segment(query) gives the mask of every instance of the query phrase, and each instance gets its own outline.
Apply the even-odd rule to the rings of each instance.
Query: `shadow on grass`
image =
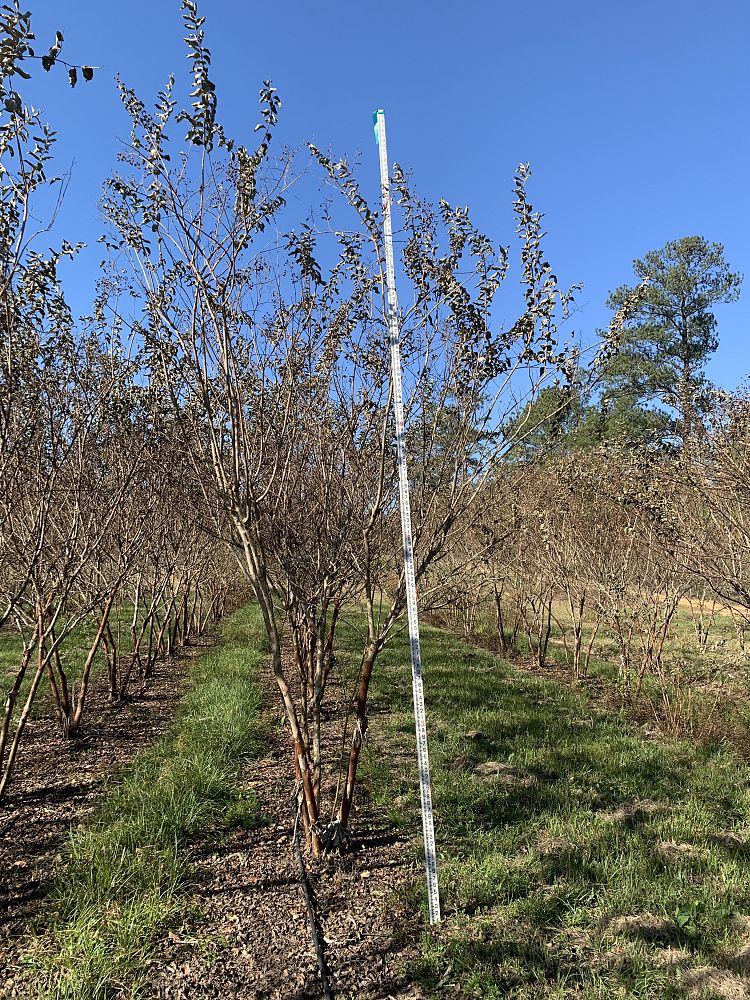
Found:
[[[413,976],[432,988],[453,968],[446,982],[460,984],[463,995],[522,998],[544,995],[597,998],[623,992],[636,997],[668,997],[677,989],[677,972],[659,966],[657,947],[680,946],[699,965],[724,961],[731,912],[750,912],[750,828],[747,824],[750,778],[747,764],[725,747],[645,739],[630,721],[593,709],[584,693],[547,678],[536,678],[431,627],[423,631],[424,677],[445,924],[424,942]],[[368,793],[390,809],[395,822],[413,832],[416,858],[420,845],[408,646],[400,636],[380,657],[373,679],[373,702],[391,712],[389,723],[373,725],[365,772]],[[341,657],[355,656],[354,633],[341,635]],[[412,903],[425,908],[425,894],[420,880],[413,889]],[[710,838],[723,830],[725,843]]]

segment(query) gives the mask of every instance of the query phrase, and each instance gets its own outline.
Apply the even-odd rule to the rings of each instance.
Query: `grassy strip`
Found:
[[[727,746],[646,740],[631,722],[593,710],[584,694],[554,681],[534,678],[438,629],[424,629],[423,646],[433,784],[445,922],[436,933],[426,932],[413,974],[431,996],[455,995],[480,998],[600,998],[616,996],[663,998],[736,990],[748,963],[750,935],[750,767]],[[372,725],[363,769],[364,787],[389,813],[393,823],[414,829],[416,857],[421,851],[416,765],[404,767],[414,742],[408,647],[399,639],[381,655],[373,682],[373,705],[389,710],[385,731]],[[356,635],[341,628],[340,661],[355,655]],[[413,891],[412,905],[426,907],[421,878]]]
[[[636,703],[628,703],[629,692],[624,685],[619,666],[619,648],[614,632],[604,622],[600,626],[589,667],[588,680],[601,680],[613,695],[620,698],[634,716],[657,725],[671,734],[710,741],[729,740],[746,756],[750,750],[750,703],[747,698],[745,644],[739,638],[742,634],[731,617],[716,615],[709,625],[710,640],[703,649],[697,646],[694,618],[683,608],[679,608],[672,621],[658,677],[649,671],[645,676],[640,697]],[[570,652],[566,650],[559,621],[565,621],[567,612],[563,606],[556,606],[557,621],[553,622],[546,660],[570,670]],[[480,642],[493,644],[496,637],[495,620],[480,614],[475,623],[475,634]],[[516,638],[517,653],[522,656],[531,656],[527,636],[520,632]],[[631,693],[636,681],[636,669],[639,652],[636,642],[635,661],[628,678]],[[590,638],[592,626],[590,621],[583,624],[583,644],[585,648]]]
[[[96,1000],[114,995],[136,996],[152,944],[185,904],[181,892],[186,873],[186,840],[236,825],[251,825],[258,817],[258,800],[236,788],[243,763],[260,752],[267,726],[260,712],[261,691],[254,677],[267,652],[263,629],[254,608],[246,608],[227,622],[217,648],[199,658],[190,675],[190,688],[168,733],[155,744],[137,755],[111,790],[92,824],[72,834],[56,885],[52,945],[42,960],[43,972],[40,996],[72,1000]]]

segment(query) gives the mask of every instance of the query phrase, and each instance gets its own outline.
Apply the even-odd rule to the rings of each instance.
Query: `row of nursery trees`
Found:
[[[405,604],[379,204],[370,204],[349,164],[310,146],[302,152],[273,151],[281,103],[270,82],[263,85],[253,145],[236,142],[221,126],[203,24],[193,0],[182,0],[191,73],[191,103],[181,111],[172,78],[150,107],[123,83],[118,83],[131,137],[102,196],[107,255],[91,318],[74,322],[58,282],[58,263],[79,250],[68,243],[47,256],[36,250],[27,225],[34,201],[44,201],[54,137],[11,88],[31,64],[29,17],[18,8],[4,8],[3,117],[0,123],[2,407],[0,414],[0,622],[23,637],[23,653],[5,707],[0,758],[5,790],[34,697],[44,684],[51,690],[66,737],[79,729],[94,662],[106,662],[110,696],[118,699],[153,670],[154,662],[219,614],[231,589],[249,585],[266,625],[273,673],[288,725],[301,817],[312,852],[346,846],[360,752],[366,735],[368,688],[379,654],[402,620]],[[397,165],[391,182],[403,247],[401,336],[417,580],[425,607],[437,607],[471,587],[502,596],[511,576],[524,570],[543,603],[557,542],[574,530],[596,547],[582,519],[590,490],[613,489],[612,503],[623,509],[615,478],[632,493],[632,510],[649,517],[654,488],[636,489],[627,462],[605,480],[595,466],[558,457],[554,467],[539,464],[545,428],[559,425],[613,362],[615,348],[648,293],[641,284],[621,296],[593,358],[559,333],[572,301],[545,258],[541,217],[527,199],[528,167],[519,167],[513,187],[518,256],[477,230],[465,209],[422,201]],[[353,601],[365,608],[358,676],[339,678],[334,650],[335,627]],[[83,668],[72,682],[66,675],[65,641],[83,622],[92,636]],[[500,325],[495,301],[509,274],[521,281],[503,308],[518,318]],[[309,195],[313,176],[323,201],[300,219],[289,207]],[[570,490],[569,512],[546,502]],[[614,517],[605,531],[625,536],[628,527]],[[589,561],[581,550],[565,572]],[[714,462],[715,442],[701,460]]]
[[[19,659],[2,680],[6,688],[0,734],[0,797],[5,793],[38,692],[47,685],[64,737],[73,737],[82,727],[90,686],[102,663],[109,699],[118,702],[153,676],[154,666],[222,616],[229,593],[223,550],[200,528],[185,502],[185,491],[196,490],[192,467],[175,446],[173,420],[161,412],[152,391],[137,384],[133,364],[104,347],[95,335],[76,336],[48,264],[17,258],[16,275],[43,305],[36,316],[23,288],[6,288],[2,315],[4,363],[1,382],[0,445],[0,635],[16,634]]]
[[[14,6],[0,11],[0,91],[4,112],[0,125],[0,605],[0,639],[9,651],[4,657],[2,716],[0,722],[0,799],[6,794],[38,696],[47,690],[63,738],[73,738],[84,726],[93,681],[100,677],[111,702],[120,701],[149,680],[158,664],[221,617],[231,597],[226,552],[201,527],[186,496],[198,495],[193,468],[181,450],[173,413],[143,374],[142,359],[124,350],[116,332],[95,319],[76,324],[58,281],[58,264],[80,250],[64,240],[58,251],[39,252],[38,216],[54,199],[59,179],[48,175],[55,136],[37,112],[25,106],[12,85],[30,75],[25,68],[35,57],[29,14]],[[58,59],[63,38],[59,33],[41,63],[49,71]]]
[[[695,652],[705,654],[716,617],[732,620],[743,659],[750,606],[750,392],[730,394],[714,389],[705,378],[705,364],[718,345],[715,305],[737,299],[743,277],[730,271],[720,245],[688,236],[633,262],[643,292],[628,313],[615,351],[604,363],[594,392],[586,384],[543,388],[522,414],[539,428],[523,441],[520,458],[486,483],[482,517],[464,536],[439,571],[445,589],[442,616],[469,634],[493,632],[501,650],[528,650],[538,667],[545,664],[552,636],[561,639],[573,678],[586,675],[601,632],[606,632],[616,651],[622,689],[628,699],[638,700],[647,679],[656,681],[659,718],[675,729],[680,727],[680,690],[706,673],[706,659],[697,671],[671,649],[678,609],[684,608],[692,619]],[[625,285],[610,296],[610,307],[621,307],[634,293]],[[706,681],[716,683],[715,662]]]
[[[666,657],[680,607],[691,616],[695,651],[706,652],[717,615],[733,622],[742,655],[750,616],[750,398],[738,396],[721,399],[709,428],[678,456],[617,446],[547,455],[536,462],[519,464],[486,486],[481,516],[439,566],[436,587],[443,600],[435,613],[468,635],[490,635],[502,651],[528,651],[538,668],[547,662],[551,638],[558,636],[574,680],[586,676],[601,632],[605,630],[616,648],[620,680],[628,698],[638,699],[647,678],[655,679],[664,699],[675,686],[673,658]]]

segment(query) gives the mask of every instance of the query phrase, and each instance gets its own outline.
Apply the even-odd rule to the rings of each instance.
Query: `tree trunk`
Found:
[[[345,784],[338,816],[339,823],[343,826],[347,826],[352,807],[358,763],[368,724],[366,711],[369,686],[374,665],[379,649],[378,645],[369,645],[364,652],[357,699],[354,728]]]

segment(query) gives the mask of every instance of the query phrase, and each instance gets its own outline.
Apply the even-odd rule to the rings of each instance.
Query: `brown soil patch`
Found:
[[[626,942],[606,950],[596,951],[586,955],[586,963],[591,969],[602,972],[620,971],[631,964],[636,953],[636,947],[630,942]]]
[[[716,845],[729,850],[734,850],[739,849],[744,846],[744,839],[734,832],[729,831],[727,832],[720,832],[709,835],[710,842]]]
[[[30,920],[41,914],[58,870],[59,854],[71,828],[84,822],[100,801],[107,779],[144,747],[152,744],[167,728],[180,697],[187,670],[186,658],[160,666],[144,691],[113,707],[98,685],[90,693],[82,731],[75,739],[65,740],[61,735],[57,721],[51,713],[34,718],[28,725],[6,801],[0,804],[0,996],[20,996],[14,981],[24,953],[24,938]],[[197,655],[206,645],[187,648],[186,654]]]
[[[750,942],[739,949],[735,956],[732,959],[730,963],[733,969],[746,975],[750,972]]]
[[[629,937],[636,937],[649,941],[668,940],[674,937],[676,933],[676,928],[673,922],[667,919],[646,912],[641,914],[617,916],[610,919],[603,930],[606,935],[621,935]]]
[[[602,818],[608,821],[620,823],[634,823],[666,810],[666,806],[653,800],[636,798],[621,804],[617,809],[599,813]]]
[[[535,846],[536,851],[543,856],[547,856],[570,851],[575,849],[576,845],[572,842],[563,838],[557,837],[549,833],[545,830],[540,830]]]
[[[678,863],[684,861],[693,860],[699,856],[699,852],[695,846],[687,843],[679,843],[675,841],[664,841],[658,843],[655,848],[655,852],[664,860],[673,863]]]
[[[269,755],[251,766],[248,783],[258,792],[267,822],[254,830],[234,830],[225,844],[196,858],[191,900],[202,913],[194,925],[164,939],[145,996],[149,1000],[198,1000],[240,998],[247,1000],[312,1000],[322,995],[302,889],[292,850],[293,823],[288,801],[291,789],[288,738],[281,726],[273,736]],[[421,868],[412,861],[412,851],[366,802],[359,806],[353,830],[355,839],[351,853],[305,860],[324,940],[331,987],[338,1000],[417,996],[402,972],[405,959],[414,953],[412,944],[420,930],[421,916],[404,908],[400,891],[421,874]]]
[[[651,961],[658,967],[683,967],[690,962],[692,957],[690,953],[683,949],[668,947],[655,950],[651,957]]]
[[[728,602],[721,602],[712,600],[703,602],[703,611],[706,616],[712,616],[728,617],[736,614],[742,617],[746,617],[748,613],[747,609],[739,605]],[[698,613],[700,609],[700,603],[698,599],[692,599],[682,596],[678,601],[678,606],[693,613]]]
[[[292,845],[294,821],[289,802],[294,782],[290,739],[284,721],[269,736],[268,756],[249,765],[245,781],[259,796],[264,822],[255,829],[233,831],[218,851],[215,846],[196,858],[191,900],[201,915],[192,925],[163,941],[144,1000],[316,1000],[323,996],[299,872]],[[416,954],[415,943],[424,923],[420,914],[405,907],[403,890],[423,873],[410,848],[372,805],[360,785],[351,822],[352,848],[346,854],[304,859],[323,941],[331,989],[338,1000],[375,1000],[379,998],[417,999],[421,995],[408,981],[403,970],[408,959]],[[323,760],[336,760],[341,740],[329,724],[324,730]],[[327,714],[344,717],[343,695],[331,678]],[[273,704],[278,694],[269,669],[263,679]],[[382,726],[372,724],[367,740],[381,739]],[[384,746],[377,748],[397,760],[403,755]],[[336,777],[328,774],[322,783],[332,791]],[[383,711],[371,703],[368,715],[375,717]],[[404,766],[414,766],[413,754],[405,754]]]
[[[528,772],[499,761],[488,761],[475,766],[474,773],[477,777],[485,779],[494,779],[509,786],[529,787],[536,783],[536,777]]]

